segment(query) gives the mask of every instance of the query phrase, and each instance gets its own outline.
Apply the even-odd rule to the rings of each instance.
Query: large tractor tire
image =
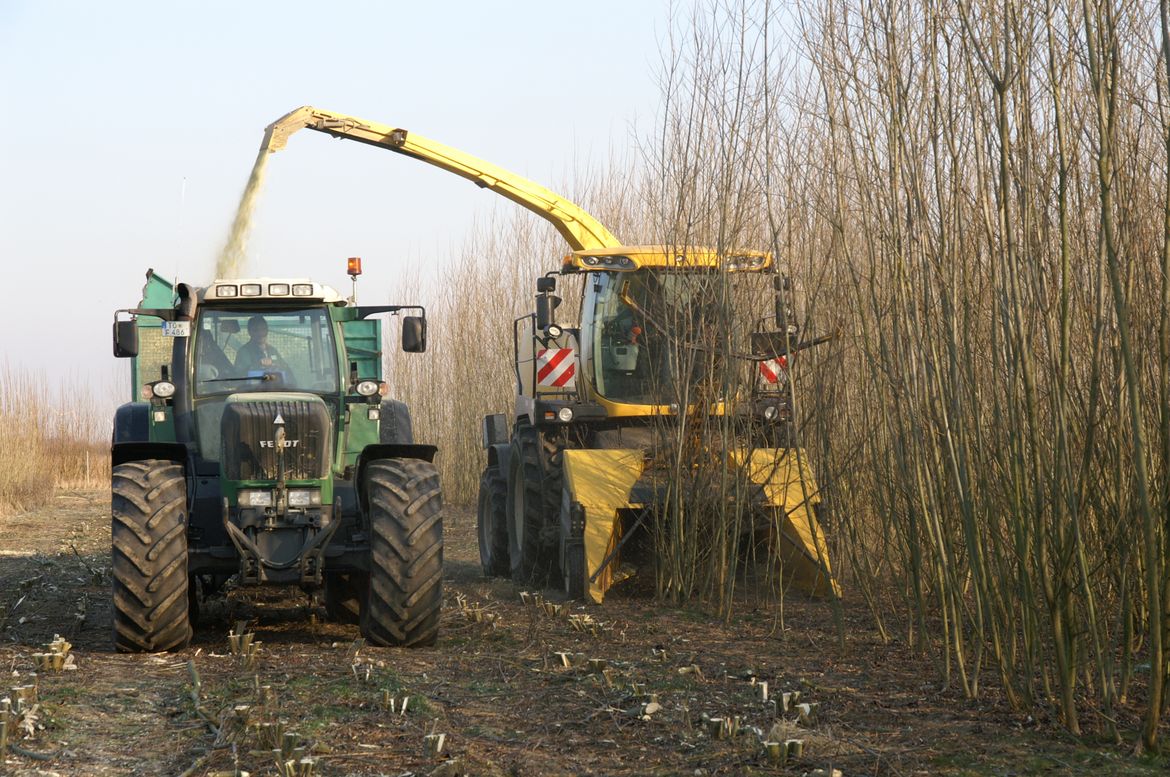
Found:
[[[410,444],[414,443],[412,422],[408,407],[405,402],[389,399],[383,399],[380,405],[380,417],[379,442],[385,444]]]
[[[481,476],[478,500],[477,517],[478,543],[483,574],[488,577],[502,577],[510,574],[509,547],[507,520],[507,480],[496,467],[488,465]]]
[[[146,460],[118,464],[112,471],[112,554],[115,646],[119,652],[158,652],[182,648],[190,641],[192,634],[189,612],[186,518],[186,487],[183,466],[169,461]]]
[[[526,425],[517,429],[510,455],[507,502],[507,518],[511,574],[514,581],[521,584],[546,585],[558,575],[556,521],[560,507],[562,476],[559,452],[542,438],[538,430]]]
[[[364,485],[370,529],[370,575],[366,604],[361,613],[361,632],[368,640],[377,645],[415,647],[433,645],[438,635],[442,594],[442,558],[443,554],[442,501],[438,473],[433,464],[419,459],[384,459],[371,462],[365,468]]]

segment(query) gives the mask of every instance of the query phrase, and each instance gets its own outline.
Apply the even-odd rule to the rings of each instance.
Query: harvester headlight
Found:
[[[312,284],[294,284],[292,287],[292,296],[312,296],[313,290]]]
[[[551,324],[545,328],[545,333],[548,337],[555,338],[559,338],[563,334],[563,330],[559,325]]]
[[[628,257],[624,256],[619,256],[621,257],[617,257],[617,262],[620,267],[625,268],[632,268],[634,265],[633,261]]]
[[[562,407],[557,412],[557,419],[563,423],[568,423],[572,421],[574,416],[572,408],[568,407]]]
[[[767,405],[763,411],[763,416],[765,420],[770,421],[776,420],[779,414],[778,408],[774,405]]]
[[[289,284],[285,283],[276,283],[268,285],[268,290],[269,295],[276,296],[285,296],[289,294],[290,290]]]
[[[175,394],[176,388],[175,384],[169,381],[161,380],[151,384],[151,390],[154,397],[161,398],[170,398]]]
[[[287,494],[289,507],[300,507],[319,506],[321,503],[321,494],[319,490],[315,489],[290,489]]]
[[[250,297],[261,296],[263,291],[262,285],[257,283],[250,283],[240,285],[240,296]]]
[[[221,284],[216,287],[216,296],[221,298],[226,297],[238,297],[238,287],[233,284]]]
[[[590,267],[597,266],[600,262],[599,258],[595,256],[585,256],[581,259],[585,265]]]
[[[356,393],[364,397],[369,397],[379,393],[379,382],[372,380],[362,380],[357,383],[355,387]]]
[[[240,507],[268,507],[273,505],[273,493],[269,490],[249,489],[239,491],[238,498]]]

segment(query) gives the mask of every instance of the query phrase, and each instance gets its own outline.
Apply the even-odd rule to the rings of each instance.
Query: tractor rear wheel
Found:
[[[189,609],[187,557],[186,488],[183,466],[170,461],[144,460],[115,465],[112,474],[112,551],[115,648],[120,652],[160,652],[184,647],[192,637]]]
[[[429,462],[418,459],[381,459],[365,466],[364,485],[370,531],[370,563],[367,599],[361,614],[361,633],[375,645],[416,647],[434,644],[438,634],[442,593],[442,564],[443,548],[441,491],[437,469]]]
[[[516,431],[509,460],[507,504],[508,547],[512,578],[516,583],[545,585],[558,574],[555,517],[559,514],[562,477],[559,452],[543,439],[539,431],[529,426],[521,426]]]
[[[506,503],[507,499],[507,480],[495,466],[489,465],[481,475],[478,501],[477,516],[478,543],[483,574],[488,577],[497,577],[506,576],[510,573],[509,550]]]

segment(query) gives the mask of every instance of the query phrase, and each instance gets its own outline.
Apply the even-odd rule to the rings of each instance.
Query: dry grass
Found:
[[[109,462],[108,423],[96,395],[76,388],[91,383],[71,380],[53,386],[45,375],[5,366],[0,369],[0,515],[26,510],[49,500],[57,487],[97,488],[108,482],[110,470]]]

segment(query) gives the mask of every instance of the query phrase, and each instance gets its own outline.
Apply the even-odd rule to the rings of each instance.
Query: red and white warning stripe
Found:
[[[540,349],[537,353],[537,379],[538,385],[572,389],[575,385],[575,357],[573,349],[563,348],[561,349]]]
[[[760,372],[764,379],[769,383],[779,383],[786,378],[788,364],[785,356],[780,356],[776,358],[765,360],[760,363]]]

